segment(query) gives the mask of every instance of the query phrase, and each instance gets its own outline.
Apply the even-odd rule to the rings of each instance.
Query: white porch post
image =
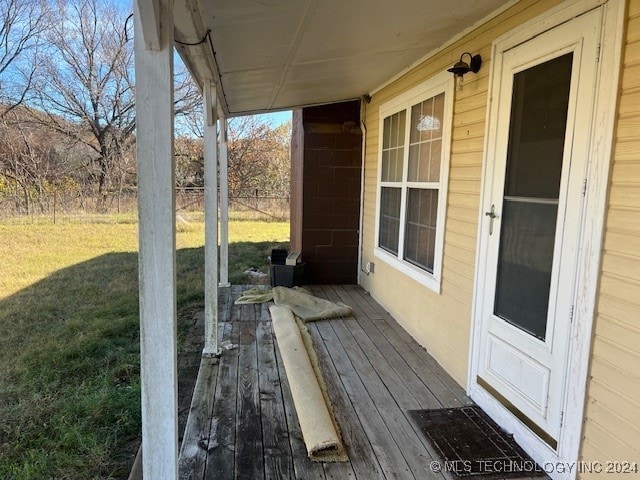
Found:
[[[143,478],[157,480],[175,480],[178,474],[177,355],[176,280],[175,255],[175,211],[173,129],[173,37],[172,0],[135,0],[135,64],[136,84],[138,188],[139,237],[139,288],[140,316]]]
[[[221,260],[220,267],[220,286],[226,287],[229,286],[228,273],[228,257],[229,239],[228,226],[229,222],[228,211],[229,200],[228,191],[228,155],[227,132],[227,118],[221,115],[220,124],[220,199],[221,204],[220,209],[220,214],[221,218],[220,227],[221,238],[220,253]]]
[[[218,250],[218,173],[216,117],[217,109],[217,95],[215,85],[210,79],[205,79],[203,88],[204,98],[204,148],[205,240],[205,319],[205,343],[202,355],[213,356],[218,354],[218,337],[217,333],[218,313],[218,265],[219,261]]]

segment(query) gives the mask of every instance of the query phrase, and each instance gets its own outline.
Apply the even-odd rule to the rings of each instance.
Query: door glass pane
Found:
[[[381,192],[380,217],[379,228],[379,246],[384,249],[397,255],[398,251],[400,216],[401,188],[382,187]]]
[[[505,188],[505,195],[542,198],[558,198],[565,137],[573,52],[518,73],[514,77],[511,118]]]
[[[570,53],[518,73],[514,77],[511,114],[501,226],[494,314],[540,339],[545,339],[560,184],[561,177],[573,54]]]
[[[495,314],[538,338],[545,339],[546,328],[557,211],[557,204],[524,202],[504,200],[502,214],[502,224],[495,305]]]

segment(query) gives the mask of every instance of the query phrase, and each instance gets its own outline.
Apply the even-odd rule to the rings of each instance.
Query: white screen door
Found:
[[[583,204],[583,182],[586,175],[601,18],[597,10],[576,18],[496,56],[498,64],[494,90],[498,104],[496,119],[495,141],[490,142],[485,187],[485,215],[481,235],[487,236],[480,254],[486,257],[485,269],[480,273],[483,284],[482,308],[477,314],[482,325],[476,382],[555,450],[560,432],[567,371],[566,366],[570,342],[569,333],[575,295],[574,289]]]

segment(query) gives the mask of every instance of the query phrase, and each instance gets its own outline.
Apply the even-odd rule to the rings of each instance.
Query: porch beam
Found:
[[[221,219],[220,226],[221,241],[220,248],[220,286],[226,287],[230,286],[228,277],[229,255],[229,217],[228,212],[229,206],[228,183],[228,165],[227,118],[221,115],[220,122],[220,215]]]
[[[173,35],[172,0],[162,0],[157,2],[157,11],[153,12],[148,0],[136,0],[134,46],[136,83],[139,241],[140,354],[141,372],[143,479],[172,480],[178,476],[177,351],[175,206],[173,96]],[[158,23],[157,45],[148,46],[148,38],[143,38],[150,22]],[[148,18],[156,13],[158,18]]]
[[[205,307],[204,315],[205,327],[205,343],[203,351],[203,356],[215,356],[219,354],[217,333],[218,315],[218,270],[219,266],[218,243],[218,163],[217,132],[217,98],[216,87],[212,80],[205,78],[203,87],[205,124],[204,129],[204,188],[205,222]]]
[[[136,7],[136,11],[140,19],[142,36],[145,46],[147,50],[160,51],[160,0],[137,0],[135,3]]]

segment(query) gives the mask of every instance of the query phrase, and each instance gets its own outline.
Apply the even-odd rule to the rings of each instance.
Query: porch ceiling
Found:
[[[353,0],[175,0],[174,17],[177,41],[196,43],[211,29],[211,41],[197,46],[177,45],[178,51],[199,83],[206,77],[213,78],[219,86],[223,110],[229,115],[279,110],[300,106],[329,103],[357,98],[370,92],[410,65],[504,4],[515,0]]]

